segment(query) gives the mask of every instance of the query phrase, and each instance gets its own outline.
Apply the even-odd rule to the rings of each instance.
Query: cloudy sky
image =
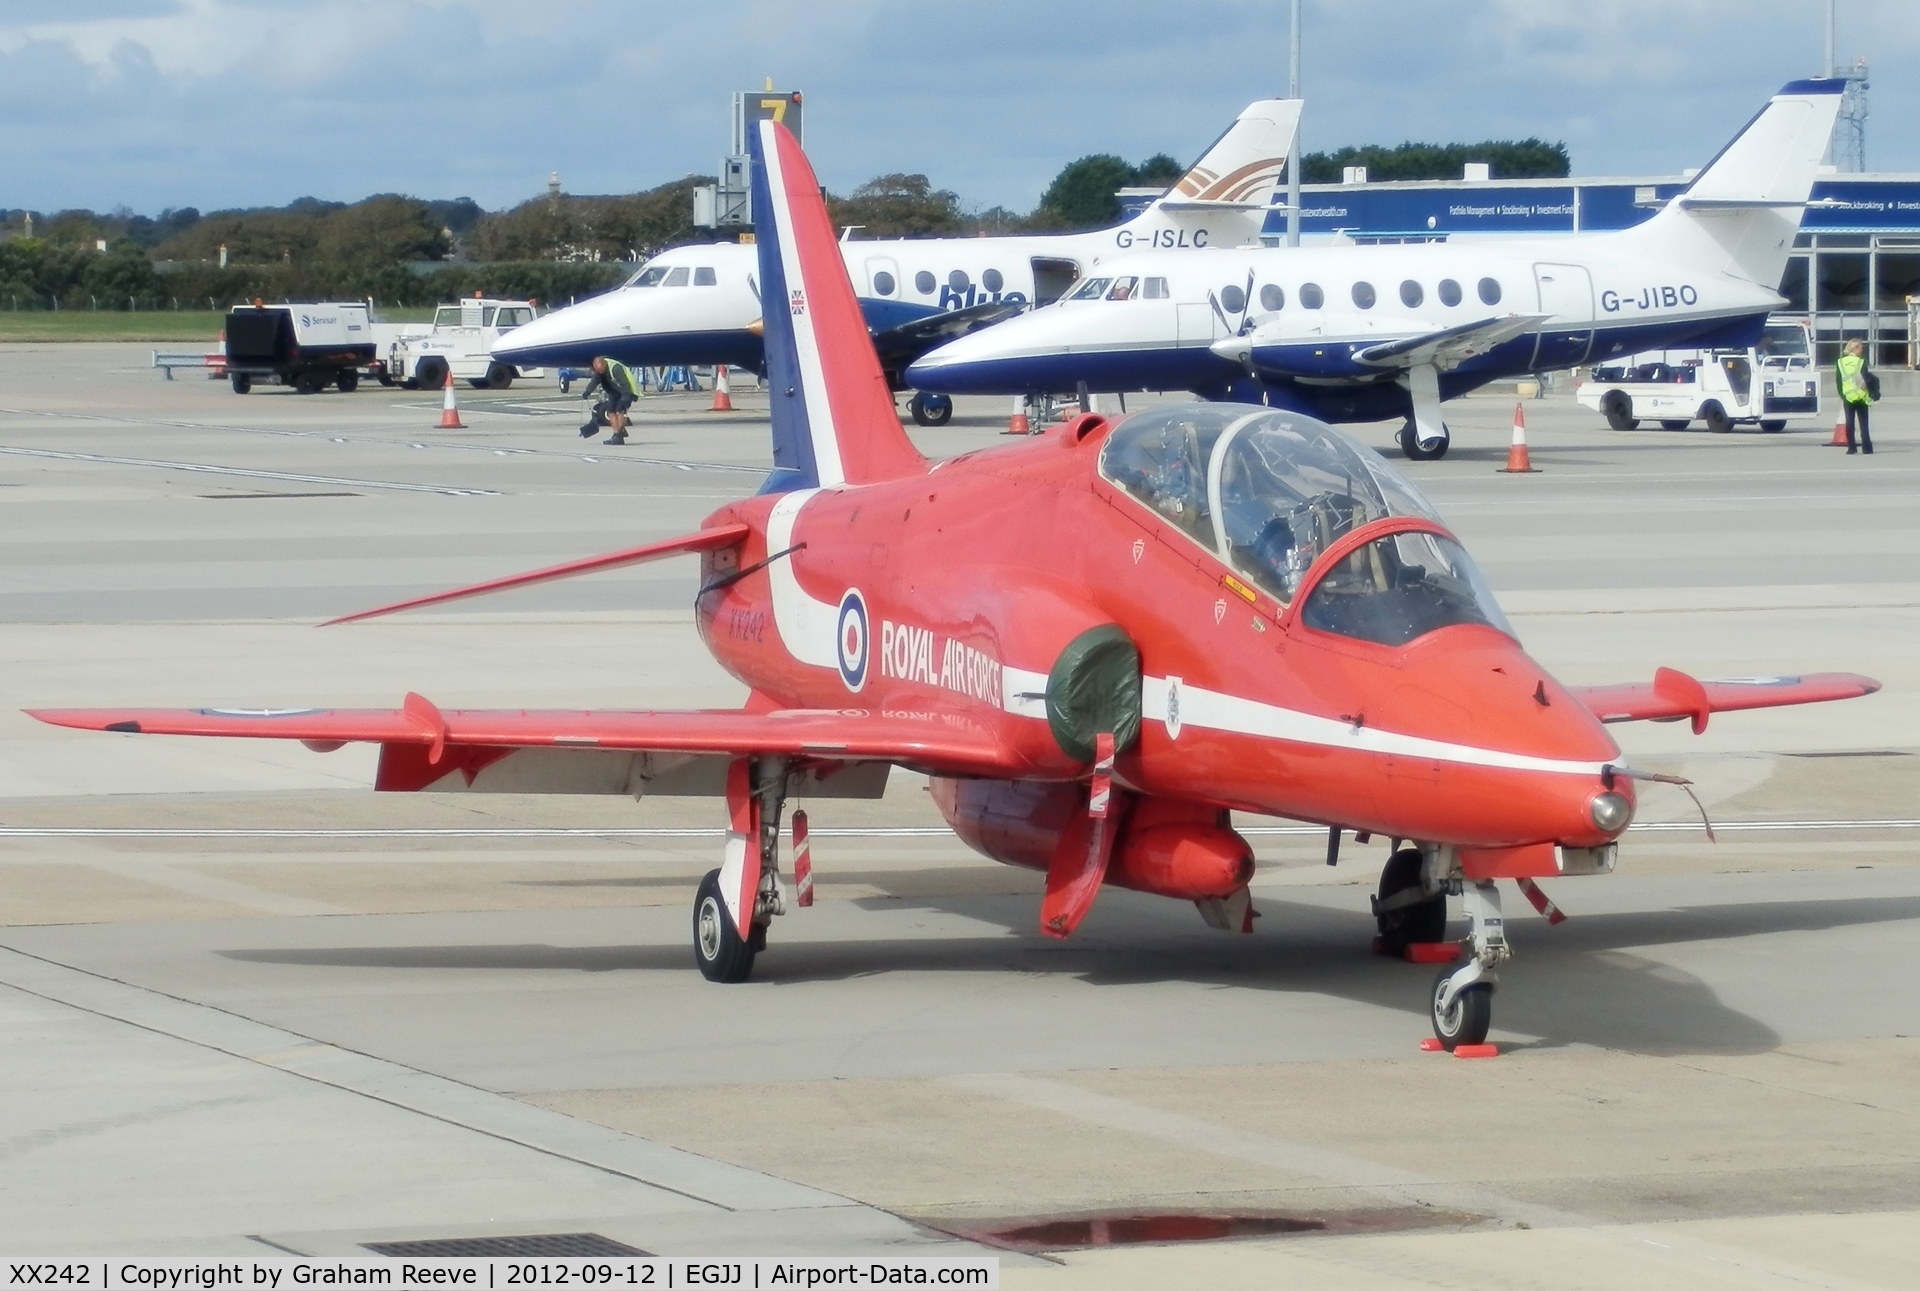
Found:
[[[881,171],[921,170],[974,206],[1029,208],[1062,162],[1091,151],[1194,158],[1248,100],[1286,90],[1287,0],[717,0],[704,4],[601,0],[0,0],[0,209],[276,205],[305,194],[349,201],[380,190],[473,199],[499,209],[538,193],[556,168],[569,192],[626,192],[713,167],[726,145],[729,94],[772,78],[808,95],[807,142],[824,182],[841,191]],[[1783,81],[1818,71],[1823,55],[1823,0],[1306,0],[1306,147],[1537,136],[1568,143],[1577,174],[1664,174],[1704,162]],[[1872,58],[1868,161],[1873,170],[1920,170],[1920,0],[1840,0],[1839,56]]]

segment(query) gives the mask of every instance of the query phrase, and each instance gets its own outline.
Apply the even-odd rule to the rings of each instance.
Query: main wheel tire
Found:
[[[252,385],[251,377],[247,374],[236,372],[230,374],[230,385],[235,394],[244,395],[250,392]]]
[[[1602,410],[1611,429],[1623,432],[1637,429],[1640,421],[1632,416],[1631,399],[1627,396],[1616,391],[1603,401]]]
[[[1441,438],[1428,444],[1422,444],[1418,438],[1416,424],[1412,419],[1408,419],[1398,432],[1397,439],[1402,452],[1409,460],[1418,461],[1439,460],[1445,456],[1450,446],[1450,430],[1442,424],[1443,434]]]
[[[693,946],[696,963],[706,980],[724,983],[738,983],[748,979],[757,953],[753,940],[741,936],[727,910],[720,888],[720,870],[708,871],[698,887],[693,909]]]
[[[420,361],[415,370],[415,379],[419,388],[430,390],[439,390],[445,387],[448,376],[448,370],[445,361],[434,357]]]
[[[1461,1045],[1483,1044],[1490,1029],[1492,987],[1484,982],[1470,985],[1456,995],[1452,1007],[1443,1013],[1439,1006],[1440,992],[1451,975],[1451,969],[1438,974],[1433,990],[1430,1015],[1435,1036],[1446,1050],[1451,1052]]]
[[[1710,401],[1701,408],[1700,418],[1704,423],[1707,430],[1716,434],[1723,434],[1731,432],[1733,428],[1733,422],[1721,404],[1716,401]]]
[[[1670,431],[1685,431],[1691,424],[1690,420],[1682,419],[1662,419],[1659,423],[1662,429]]]
[[[326,382],[323,375],[309,370],[304,370],[295,374],[293,384],[297,393],[303,395],[317,394],[325,388]]]
[[[356,390],[360,380],[359,372],[348,369],[339,371],[336,378],[337,387],[341,393],[352,393]]]
[[[909,400],[909,410],[916,424],[925,427],[943,426],[952,418],[953,406],[951,398],[941,394],[917,393]]]
[[[1399,958],[1410,944],[1444,941],[1447,912],[1445,893],[1437,893],[1429,900],[1389,911],[1375,917],[1383,952]],[[1412,888],[1421,887],[1424,859],[1418,848],[1403,848],[1392,855],[1383,868],[1377,894],[1382,900]]]
[[[1760,429],[1767,433],[1777,433],[1783,431],[1787,423],[1785,419],[1764,419],[1759,422]]]
[[[517,374],[511,365],[496,362],[490,365],[485,377],[485,387],[498,391],[510,388]]]

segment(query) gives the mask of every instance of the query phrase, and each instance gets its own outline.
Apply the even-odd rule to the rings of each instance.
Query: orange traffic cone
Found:
[[[1524,413],[1523,404],[1517,403],[1509,452],[1507,462],[1501,473],[1540,473],[1530,465],[1530,458],[1525,436]]]
[[[730,397],[730,386],[727,365],[716,365],[714,397],[710,412],[730,412],[734,410]]]
[[[439,428],[444,429],[460,429],[465,427],[460,419],[456,400],[455,381],[449,364],[444,388],[443,407]]]
[[[1848,447],[1848,442],[1843,406],[1837,417],[1835,428],[1827,446],[1840,447]]]
[[[1015,398],[1014,408],[1006,434],[1027,436],[1031,431],[1027,399],[1023,396]]]

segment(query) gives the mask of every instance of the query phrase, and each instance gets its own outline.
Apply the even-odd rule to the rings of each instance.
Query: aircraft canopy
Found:
[[[1102,475],[1282,603],[1290,604],[1315,560],[1344,535],[1388,516],[1438,520],[1437,512],[1418,490],[1369,448],[1326,424],[1290,411],[1221,404],[1183,404],[1144,411],[1121,421],[1102,448]],[[1513,635],[1476,568],[1458,544],[1436,535],[1401,533],[1361,548],[1322,580],[1304,613],[1310,626],[1395,646],[1448,623],[1479,622]]]

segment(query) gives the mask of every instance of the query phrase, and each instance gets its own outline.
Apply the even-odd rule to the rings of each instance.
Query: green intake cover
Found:
[[[1112,732],[1117,753],[1129,747],[1137,737],[1141,719],[1141,682],[1139,649],[1119,625],[1108,624],[1091,628],[1075,637],[1063,650],[1049,673],[1045,696],[1048,721],[1059,748],[1077,761],[1090,762],[1096,757],[1095,740],[1100,732]]]

